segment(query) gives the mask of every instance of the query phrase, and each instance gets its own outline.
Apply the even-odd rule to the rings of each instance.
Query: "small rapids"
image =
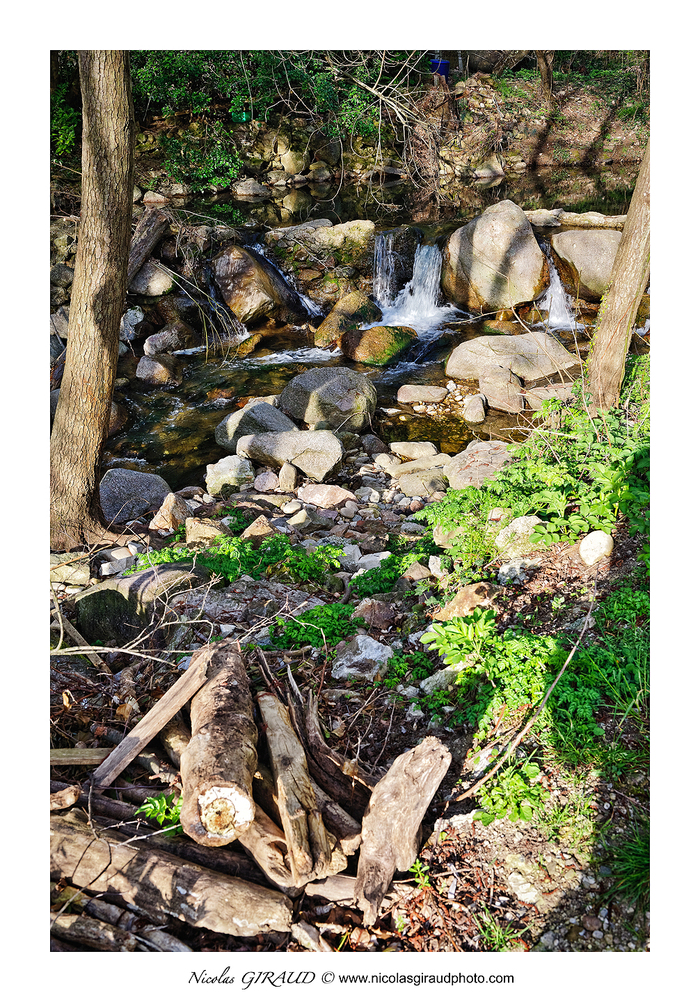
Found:
[[[412,278],[401,290],[395,293],[395,255],[390,234],[379,234],[375,251],[375,268],[373,290],[377,303],[382,310],[382,318],[379,323],[366,326],[407,326],[413,328],[419,336],[439,334],[445,323],[464,317],[464,313],[452,305],[444,305],[440,287],[442,253],[436,244],[420,244],[415,251]]]
[[[549,265],[550,283],[546,291],[539,299],[536,304],[540,311],[547,314],[547,320],[542,324],[534,325],[553,331],[566,331],[574,333],[579,330],[585,330],[585,326],[576,322],[572,307],[572,297],[566,293],[552,256],[549,244],[545,242],[543,249]]]

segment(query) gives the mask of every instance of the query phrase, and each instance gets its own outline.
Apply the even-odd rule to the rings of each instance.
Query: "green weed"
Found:
[[[156,821],[162,828],[167,826],[170,830],[166,833],[171,836],[182,832],[182,827],[179,823],[183,799],[181,795],[177,800],[174,792],[170,794],[160,794],[147,798],[143,805],[136,809],[135,813]]]

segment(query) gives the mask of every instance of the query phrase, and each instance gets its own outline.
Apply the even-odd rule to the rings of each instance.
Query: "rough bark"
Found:
[[[639,306],[649,280],[650,266],[650,150],[648,144],[640,170],[611,273],[610,283],[602,299],[592,348],[587,363],[588,377],[593,410],[604,411],[618,405],[625,363]]]
[[[52,549],[64,550],[105,536],[98,495],[101,453],[108,429],[118,351],[119,329],[126,293],[126,267],[130,241],[133,189],[133,142],[134,122],[128,52],[115,50],[105,51],[91,50],[78,53],[83,107],[81,216],[70,312],[65,368],[51,436],[50,485]]]
[[[255,813],[252,791],[253,776],[257,766],[257,729],[253,716],[253,704],[244,661],[237,644],[230,640],[209,647],[207,681],[192,699],[190,711],[192,737],[181,757],[180,767],[183,787],[183,801],[180,818],[184,830],[194,841],[207,846],[223,846],[240,837],[252,823]]]
[[[91,893],[106,893],[141,911],[158,923],[176,918],[191,925],[234,936],[250,937],[274,931],[288,932],[291,924],[292,908],[290,899],[281,893],[187,863],[167,853],[150,849],[145,843],[127,844],[95,837],[89,827],[72,811],[63,817],[51,816],[51,879],[67,881]]]
[[[286,863],[287,855],[287,843],[284,833],[270,817],[256,803],[255,818],[251,825],[239,839],[240,844],[260,868],[270,883],[283,893],[293,898],[299,896],[305,885],[297,883]]]
[[[51,913],[51,932],[54,937],[91,949],[103,952],[134,952],[138,946],[138,941],[132,933],[115,927],[107,922],[84,915],[67,914],[55,915]]]
[[[159,739],[172,763],[179,768],[182,755],[186,748],[191,738],[190,730],[184,721],[180,711],[170,720],[160,732]]]
[[[326,875],[330,872],[332,850],[308,772],[307,759],[302,745],[291,724],[287,710],[277,698],[269,693],[260,693],[257,700],[264,723],[275,787],[276,799],[287,844],[288,865],[296,884]]]
[[[428,736],[416,747],[398,756],[384,777],[377,783],[362,824],[362,839],[355,888],[355,900],[363,912],[364,925],[372,925],[376,920],[380,905],[396,871],[405,872],[416,859],[419,848],[419,833],[421,822],[430,802],[449,767],[451,759],[450,751],[436,738]]]

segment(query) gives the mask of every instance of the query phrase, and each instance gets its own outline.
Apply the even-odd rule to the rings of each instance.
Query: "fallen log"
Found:
[[[240,837],[252,824],[255,814],[255,806],[252,793],[253,777],[257,767],[257,747],[258,731],[253,716],[254,710],[244,660],[235,641],[224,641],[210,647],[208,654],[207,682],[192,699],[190,710],[192,736],[182,755],[180,764],[183,801],[179,818],[183,829],[194,841],[206,846],[223,846]]]
[[[127,286],[130,284],[164,233],[169,224],[169,216],[161,209],[153,207],[145,209],[138,221],[131,241],[127,269]]]
[[[212,870],[240,878],[250,882],[264,885],[268,882],[259,867],[246,855],[229,848],[224,852],[197,844],[187,837],[150,829],[145,821],[136,817],[136,807],[104,796],[79,791],[76,805],[87,809],[90,802],[95,822],[109,829],[109,837],[123,842],[134,836],[148,836],[148,846]],[[58,795],[66,785],[51,781],[51,798]],[[113,821],[124,822],[117,829],[112,825]],[[60,807],[65,808],[71,804],[63,803]]]
[[[191,737],[191,731],[182,718],[182,714],[179,710],[159,733],[158,737],[170,761],[179,769],[181,757]]]
[[[57,915],[51,914],[51,934],[58,939],[99,951],[120,952],[134,952],[138,946],[138,940],[132,933],[118,928],[103,921],[80,914],[65,914]]]
[[[92,775],[93,790],[99,791],[109,786],[123,770],[161,730],[174,715],[206,682],[211,648],[205,647],[195,652],[186,671],[182,675],[122,740]]]
[[[304,886],[297,883],[286,863],[287,855],[287,843],[284,833],[257,803],[253,823],[239,838],[240,844],[255,862],[268,879],[278,890],[292,898],[299,896]]]
[[[361,908],[365,926],[374,924],[383,898],[395,872],[405,872],[416,859],[419,849],[419,831],[422,819],[451,762],[451,753],[436,737],[427,737],[416,747],[398,756],[373,791],[362,825],[362,837],[354,895],[355,903]]]
[[[144,942],[157,952],[192,952],[191,949],[171,934],[147,922],[137,914],[107,902],[101,898],[88,895],[76,888],[68,885],[59,890],[57,884],[52,884],[52,910],[61,911],[64,906],[69,906],[71,910],[113,926],[134,936],[136,940]],[[52,930],[60,939],[60,933]],[[96,949],[106,949],[97,945]]]
[[[361,824],[336,803],[312,777],[311,782],[326,830],[338,844],[346,857],[351,855],[358,849],[361,839]],[[266,767],[259,764],[254,779],[253,790],[255,801],[276,824],[281,824],[276,800],[275,785],[272,775]]]
[[[287,932],[291,929],[292,901],[282,893],[188,863],[182,863],[177,857],[133,843],[127,844],[95,837],[90,829],[72,810],[65,816],[51,818],[51,880],[64,879],[81,888],[96,893],[108,893],[143,912],[154,922],[161,923],[172,918],[217,932],[242,937],[250,937],[275,931]]]
[[[335,801],[357,820],[363,817],[376,781],[358,762],[348,760],[327,745],[323,737],[318,718],[318,701],[310,691],[307,695],[307,704],[303,712],[303,732],[309,753],[308,759],[310,772],[314,779],[326,792]]]
[[[287,845],[287,860],[295,885],[330,873],[332,850],[309,775],[306,756],[302,745],[292,726],[286,707],[272,693],[260,693],[257,698],[265,729],[275,787],[275,796]]]

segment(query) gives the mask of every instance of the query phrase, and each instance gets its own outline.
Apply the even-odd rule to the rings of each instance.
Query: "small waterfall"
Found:
[[[577,324],[571,307],[572,297],[566,293],[552,256],[549,244],[544,244],[543,248],[549,265],[550,281],[549,287],[537,303],[538,308],[543,312],[547,312],[548,317],[544,324],[546,328],[553,330],[577,331],[579,329],[583,329],[583,325]]]
[[[396,294],[396,261],[395,240],[398,230],[381,231],[375,236],[374,255],[373,288],[373,296],[379,307],[383,310],[391,304]]]
[[[409,282],[394,296],[392,290],[395,271],[395,260],[390,233],[380,234],[375,249],[374,295],[382,311],[381,325],[411,327],[420,335],[438,332],[443,323],[462,315],[454,306],[440,305],[441,299],[440,282],[442,266],[442,254],[438,246],[433,244],[422,244],[417,247],[414,258],[413,274]]]

